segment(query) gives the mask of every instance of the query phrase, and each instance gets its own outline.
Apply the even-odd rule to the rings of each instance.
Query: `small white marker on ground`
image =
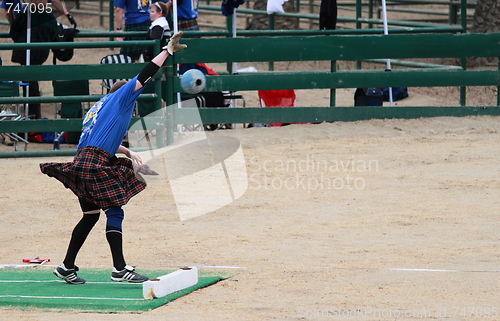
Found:
[[[155,278],[149,280],[143,283],[143,295],[144,299],[149,300],[166,296],[177,291],[179,291],[197,284],[198,282],[198,269],[195,267],[186,267],[178,270],[174,272]]]

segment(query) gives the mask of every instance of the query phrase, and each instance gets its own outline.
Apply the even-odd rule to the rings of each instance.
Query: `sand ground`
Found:
[[[168,183],[151,185],[125,206],[125,248],[127,260],[141,269],[168,268],[190,265],[206,270],[222,270],[236,275],[232,278],[184,297],[158,309],[139,315],[91,315],[98,320],[130,319],[137,320],[280,320],[335,319],[334,311],[364,311],[361,319],[372,320],[402,319],[374,313],[410,313],[420,320],[443,319],[434,317],[446,308],[448,320],[464,320],[498,307],[499,247],[497,208],[500,186],[494,177],[498,173],[496,145],[499,141],[500,120],[496,117],[467,117],[406,120],[381,120],[313,125],[293,125],[281,128],[261,128],[217,133],[236,137],[242,143],[249,180],[248,188],[243,196],[228,206],[191,220],[180,222]],[[37,256],[50,258],[54,264],[62,260],[71,229],[81,215],[75,197],[58,182],[39,173],[38,163],[49,161],[70,161],[70,157],[45,158],[1,159],[2,226],[0,255],[3,263],[20,263],[23,258]],[[109,267],[110,259],[104,235],[104,219],[100,219],[77,260],[80,267]],[[79,320],[91,316],[87,314],[49,313],[3,310],[3,318],[15,320]],[[455,308],[478,307],[464,318],[456,313]],[[239,267],[215,269],[206,266]]]
[[[381,120],[222,131],[214,134],[235,137],[241,142],[249,181],[247,192],[233,203],[205,215],[186,221],[180,221],[168,182],[154,183],[125,206],[125,254],[128,262],[140,269],[174,268],[189,265],[202,269],[234,273],[234,277],[181,298],[160,308],[141,314],[99,314],[55,313],[1,309],[2,319],[11,320],[183,320],[404,320],[462,320],[475,319],[498,320],[500,311],[498,300],[500,241],[498,216],[500,185],[495,177],[499,174],[497,144],[500,140],[500,118],[485,116],[481,117]],[[62,261],[71,230],[81,215],[74,195],[55,180],[40,174],[38,163],[50,161],[70,161],[71,157],[0,159],[0,191],[2,196],[0,238],[0,264],[20,264],[22,259],[35,256],[49,257],[55,265]],[[100,219],[77,259],[80,268],[107,268],[111,261],[104,233],[104,218]],[[416,88],[399,104],[439,106],[458,105],[458,88]],[[326,91],[303,91],[297,94],[297,106],[325,106],[330,102]],[[497,98],[492,88],[470,88],[470,105],[489,105]],[[110,51],[81,51],[75,57],[75,63],[95,63]],[[338,91],[337,106],[351,106],[353,91]],[[251,106],[257,106],[256,93],[244,93]],[[41,144],[31,144],[29,150],[51,148]],[[45,106],[44,112],[50,116],[54,106]],[[99,83],[91,85],[93,92],[100,92]],[[42,84],[43,90],[50,93],[50,87]],[[2,145],[1,151],[12,150]]]

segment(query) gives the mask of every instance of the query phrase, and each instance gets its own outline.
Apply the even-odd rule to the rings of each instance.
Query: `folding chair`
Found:
[[[102,58],[100,62],[100,64],[120,64],[133,63],[132,58],[129,56],[121,54],[115,54],[111,55],[108,55]],[[126,80],[128,81],[130,79],[103,79],[101,86],[102,86],[102,93],[104,90],[104,88],[107,88],[107,94],[115,82],[122,80]]]
[[[64,80],[62,81],[53,81],[54,96],[88,95],[89,95],[89,80]],[[54,104],[55,112],[55,117],[56,119],[58,114],[61,118],[82,118],[85,113],[85,107],[79,102],[63,102],[60,109],[57,111],[57,103]],[[80,132],[68,132],[68,143],[76,144],[79,140]],[[62,133],[55,133],[55,141],[58,141],[58,139]],[[90,102],[87,102],[87,109],[90,108]]]
[[[229,107],[229,104],[226,103],[224,95],[222,92],[202,92],[200,94],[205,102],[205,107],[212,108]],[[232,129],[234,125],[230,124],[205,124],[203,128],[207,131],[211,131],[223,129]]]
[[[9,120],[13,121],[22,120],[26,118],[21,115],[20,109],[20,105],[16,103],[14,111],[12,111],[12,105],[0,105],[0,121],[4,121]],[[24,85],[25,84],[14,81],[2,81],[0,84],[0,97],[20,97],[19,86]],[[27,145],[29,142],[25,139],[20,136],[16,133],[3,133],[7,136],[14,142],[14,148],[16,152],[18,149],[18,142],[21,141]]]
[[[181,100],[186,101],[184,100],[195,99],[197,107],[220,108],[226,108],[230,106],[228,99],[243,99],[243,104],[245,107],[245,101],[241,95],[233,95],[229,97],[222,92],[201,92],[201,93],[194,95],[183,93],[181,95]],[[232,129],[234,124],[206,124],[202,127],[207,131],[211,131],[223,129]],[[185,125],[190,127],[186,128],[190,131],[198,129],[199,128],[195,126],[193,130],[193,125]]]
[[[259,90],[258,94],[261,107],[295,107],[296,103],[296,96],[294,90]],[[269,123],[269,125],[274,126],[282,126],[287,124],[281,123]]]

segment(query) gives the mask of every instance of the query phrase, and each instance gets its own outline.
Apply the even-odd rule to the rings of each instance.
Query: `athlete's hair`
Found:
[[[168,8],[167,8],[166,4],[160,1],[153,3],[150,7],[150,8],[154,8],[161,13],[163,17],[167,17],[168,12]]]
[[[113,93],[117,91],[120,88],[127,83],[127,80],[120,80],[116,82],[115,82],[111,88],[109,92],[109,93]]]

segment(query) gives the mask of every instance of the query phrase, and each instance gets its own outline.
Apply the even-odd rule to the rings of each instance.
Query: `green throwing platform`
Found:
[[[78,275],[86,279],[86,283],[82,285],[71,285],[55,277],[52,272],[54,268],[36,266],[32,267],[12,268],[0,268],[0,307],[28,310],[41,310],[63,312],[67,311],[78,312],[118,313],[139,313],[156,308],[198,289],[206,287],[229,277],[223,273],[199,272],[199,281],[196,285],[161,298],[150,300],[144,300],[142,296],[142,284],[136,284],[121,282],[114,282],[110,280],[110,270],[90,269],[81,269]],[[137,271],[151,277],[156,277],[170,273],[175,270],[141,270]]]

